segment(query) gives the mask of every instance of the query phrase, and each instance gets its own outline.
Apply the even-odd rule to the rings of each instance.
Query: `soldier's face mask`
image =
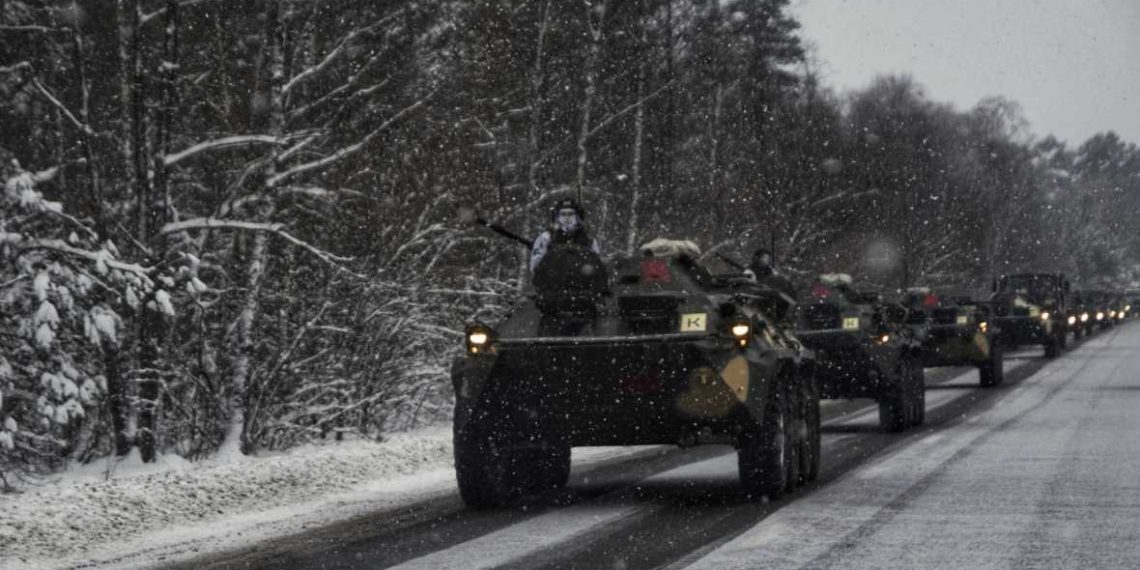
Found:
[[[555,219],[558,230],[564,233],[569,233],[574,231],[579,227],[580,223],[577,213],[574,209],[563,209],[558,211]]]

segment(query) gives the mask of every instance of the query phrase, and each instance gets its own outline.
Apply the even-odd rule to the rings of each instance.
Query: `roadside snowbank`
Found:
[[[398,502],[448,493],[454,487],[450,428],[433,428],[393,436],[381,443],[361,441],[305,446],[277,456],[243,458],[229,462],[192,463],[170,455],[157,464],[145,465],[130,456],[115,465],[102,464],[80,467],[22,494],[0,495],[0,567],[8,569],[54,567],[111,562],[124,553],[190,539],[224,529],[251,528],[270,520],[302,518],[299,529],[332,517],[351,516],[344,508],[363,500]],[[262,531],[263,536],[289,530],[280,526]],[[167,537],[153,536],[164,531]]]
[[[183,562],[208,553],[234,550],[369,513],[397,508],[418,502],[456,495],[450,427],[435,427],[392,436],[384,442],[354,441],[305,446],[277,455],[193,463],[175,456],[164,456],[155,464],[142,464],[137,457],[74,468],[36,488],[21,494],[0,495],[0,567],[6,570],[68,568],[145,568],[164,563]],[[576,468],[646,451],[650,446],[574,449],[573,460]]]

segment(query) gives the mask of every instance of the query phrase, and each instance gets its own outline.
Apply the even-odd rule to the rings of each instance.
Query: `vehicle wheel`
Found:
[[[980,384],[983,387],[994,387],[1000,385],[1004,379],[1004,368],[1003,364],[1004,350],[1000,344],[994,343],[991,347],[989,358],[979,366]]]
[[[785,492],[790,493],[794,492],[801,483],[801,473],[803,448],[806,437],[805,394],[799,388],[799,381],[794,384],[789,383],[787,391],[789,395],[789,411],[788,424],[792,429],[787,430],[788,451],[785,457]]]
[[[912,385],[913,389],[914,409],[914,416],[912,419],[912,426],[922,426],[925,422],[925,372],[921,362],[916,360],[911,362],[911,368],[913,376]]]
[[[1045,357],[1050,359],[1058,357],[1060,353],[1060,346],[1056,336],[1052,336],[1044,345],[1045,351]]]
[[[814,378],[810,376],[803,380],[805,397],[803,417],[806,428],[800,453],[800,473],[801,483],[817,481],[820,469],[822,452],[821,431],[821,414],[819,402],[819,391]]]
[[[883,430],[889,432],[899,432],[904,430],[910,425],[913,415],[913,401],[912,390],[908,389],[912,383],[907,369],[909,360],[904,358],[899,361],[893,379],[878,400],[880,423]]]
[[[526,443],[511,441],[495,429],[477,429],[462,437],[456,437],[454,451],[457,481],[461,497],[469,507],[480,509],[500,507],[526,493],[550,491],[565,486],[568,480],[570,468],[570,445],[550,440]]]
[[[782,377],[773,389],[765,408],[764,416],[759,425],[750,424],[738,438],[738,467],[742,489],[751,500],[759,500],[763,498],[778,499],[789,486],[789,464],[794,455],[795,441],[790,428],[794,423],[787,383]]]

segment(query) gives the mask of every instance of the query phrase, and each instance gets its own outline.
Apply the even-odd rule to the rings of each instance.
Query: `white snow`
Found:
[[[155,292],[155,300],[163,313],[169,316],[173,316],[176,314],[172,304],[170,295],[167,291],[160,289]]]
[[[33,282],[33,289],[39,301],[46,301],[48,291],[50,287],[50,276],[45,272],[39,272],[36,276]]]
[[[479,570],[501,566],[549,545],[567,542],[602,525],[615,523],[638,512],[641,508],[631,505],[580,505],[547,513],[440,551],[394,566],[389,570]]]
[[[1020,383],[990,409],[959,424],[889,452],[814,493],[792,503],[686,568],[695,570],[813,568],[877,569],[994,568],[1140,568],[1140,505],[1135,496],[1140,470],[1140,441],[1130,435],[1140,431],[1140,417],[1134,412],[1140,401],[1134,374],[1140,359],[1140,326],[1135,324],[1094,339]]]
[[[35,338],[37,344],[43,348],[49,348],[55,339],[55,333],[51,326],[47,323],[43,323],[36,329]]]
[[[0,568],[70,568],[78,565],[119,568],[147,567],[160,557],[167,562],[192,559],[204,552],[228,550],[363,514],[456,494],[450,427],[435,427],[393,436],[381,443],[360,440],[301,447],[282,454],[194,463],[169,454],[153,464],[142,463],[136,452],[124,459],[74,467],[45,484],[21,494],[0,496]],[[575,466],[646,451],[647,447],[608,447],[574,450]],[[49,405],[52,414],[60,413]]]
[[[449,429],[434,428],[410,434],[397,435],[382,443],[359,441],[307,446],[283,454],[247,458],[241,462],[219,465],[211,461],[192,463],[175,456],[162,456],[157,464],[143,464],[135,453],[124,459],[76,467],[38,487],[21,494],[0,496],[0,568],[56,568],[91,562],[146,566],[163,548],[168,560],[194,554],[193,550],[233,547],[261,538],[298,532],[303,528],[404,501],[453,492],[454,486]],[[67,405],[53,409],[54,414],[75,412]]]

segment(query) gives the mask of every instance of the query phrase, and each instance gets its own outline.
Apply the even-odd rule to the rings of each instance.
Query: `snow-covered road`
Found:
[[[1006,356],[1007,384],[995,389],[980,389],[976,371],[963,368],[927,371],[927,426],[910,432],[889,435],[879,431],[876,407],[870,401],[826,401],[823,464],[820,481],[799,493],[770,504],[751,503],[738,490],[735,455],[730,447],[707,446],[684,450],[660,447],[576,450],[570,488],[560,496],[539,498],[518,508],[479,512],[462,509],[447,470],[432,466],[421,475],[408,474],[405,501],[392,503],[392,481],[352,499],[342,494],[286,507],[288,518],[262,511],[236,519],[225,517],[206,523],[219,532],[173,530],[143,533],[130,544],[108,544],[99,551],[36,567],[311,568],[870,568],[937,568],[1140,567],[1140,453],[1140,416],[1131,412],[1140,401],[1140,323],[1132,323],[1089,339],[1056,361],[1045,360],[1037,348]],[[323,512],[299,513],[315,505]]]
[[[957,369],[930,371],[927,401],[929,428],[906,434],[884,434],[879,430],[876,408],[867,401],[825,403],[824,464],[820,484],[807,493],[762,506],[750,502],[739,493],[735,456],[730,447],[705,447],[623,463],[573,478],[567,494],[514,509],[488,512],[450,511],[400,524],[349,525],[345,532],[303,536],[281,541],[260,552],[197,561],[181,567],[340,568],[631,568],[681,567],[691,563],[718,567],[717,556],[732,555],[726,540],[747,532],[774,512],[778,514],[822,492],[830,481],[845,480],[844,475],[860,465],[878,462],[879,451],[905,448],[946,426],[954,426],[973,409],[986,406],[1016,390],[1019,383],[1046,364],[1037,349],[1012,355],[1006,363],[1010,387],[992,390],[978,388],[976,371]]]
[[[950,428],[931,434],[868,463],[803,499],[793,502],[689,566],[694,569],[865,568],[1140,568],[1140,379],[1140,326],[1132,324],[1092,339],[1071,354],[1046,366],[986,411]]]

